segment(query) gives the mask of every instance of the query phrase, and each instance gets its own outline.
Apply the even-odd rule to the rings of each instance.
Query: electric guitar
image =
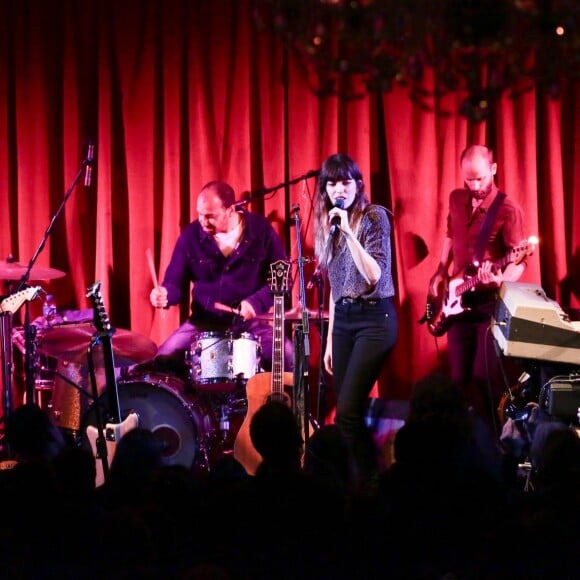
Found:
[[[425,317],[429,331],[434,336],[439,337],[445,334],[455,318],[465,311],[470,310],[462,302],[462,296],[467,292],[476,288],[481,281],[478,274],[469,278],[462,274],[449,279],[447,294],[440,296],[428,296]],[[491,265],[495,269],[502,269],[510,263],[518,264],[534,252],[537,244],[537,240],[534,236],[522,241],[505,256]]]
[[[253,415],[269,400],[279,401],[291,406],[291,398],[284,388],[293,386],[293,373],[284,371],[284,294],[288,292],[290,263],[280,260],[270,265],[270,286],[274,296],[273,337],[272,372],[259,373],[250,378],[246,385],[247,402],[248,402],[247,412],[234,441],[233,454],[235,459],[239,461],[249,475],[254,475],[262,460],[261,456],[252,444],[250,436],[250,425]]]
[[[14,313],[27,301],[35,299],[42,290],[40,286],[30,287],[7,297],[0,302],[0,312],[4,313],[7,312]]]
[[[94,323],[97,329],[98,342],[102,345],[105,370],[107,403],[109,417],[103,431],[104,441],[99,438],[99,429],[92,425],[87,426],[86,435],[96,461],[96,487],[102,485],[105,481],[107,472],[115,453],[117,443],[124,434],[138,426],[139,422],[138,415],[132,411],[123,421],[121,417],[112,344],[112,334],[114,333],[104,306],[100,289],[101,283],[96,281],[88,290],[87,295],[93,302],[94,316]],[[95,409],[99,404],[99,400],[94,400]],[[100,414],[96,412],[98,422]]]

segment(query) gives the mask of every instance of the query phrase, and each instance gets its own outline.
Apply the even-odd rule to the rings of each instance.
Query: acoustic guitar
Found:
[[[98,428],[92,425],[87,426],[86,435],[96,461],[96,487],[102,485],[105,481],[108,470],[115,453],[117,443],[125,433],[137,427],[139,423],[138,415],[133,411],[122,421],[119,404],[118,389],[115,373],[115,367],[112,343],[112,335],[114,330],[111,326],[103,301],[100,289],[101,283],[97,282],[88,289],[87,297],[92,300],[94,312],[94,323],[97,330],[94,340],[102,345],[105,370],[108,420],[103,429],[104,440],[100,438]],[[97,398],[94,402],[95,408],[101,403]],[[100,413],[96,412],[98,421]]]
[[[250,436],[250,425],[253,415],[269,400],[279,401],[291,406],[292,400],[288,391],[293,387],[293,373],[284,371],[284,295],[289,291],[289,282],[290,264],[282,260],[270,264],[270,286],[274,296],[273,333],[272,372],[259,373],[250,378],[246,384],[247,404],[247,412],[234,441],[233,455],[241,464],[249,475],[254,475],[262,460],[261,456],[252,444]]]
[[[440,337],[446,333],[454,319],[469,308],[463,304],[462,297],[466,292],[476,289],[480,282],[479,274],[469,277],[461,275],[453,277],[449,280],[448,289],[446,295],[429,296],[427,300],[426,311],[424,319],[427,323],[429,331],[434,337]],[[493,268],[502,269],[510,263],[518,264],[534,252],[537,244],[537,238],[533,236],[527,240],[523,240],[506,255],[501,259],[493,263]]]

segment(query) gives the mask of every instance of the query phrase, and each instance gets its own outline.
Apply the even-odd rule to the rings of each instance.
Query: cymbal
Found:
[[[7,280],[19,280],[24,275],[27,270],[28,266],[19,263],[2,260],[0,263],[0,279]],[[66,275],[65,272],[49,267],[33,266],[30,272],[29,280],[47,280],[60,278]]]
[[[302,321],[302,316],[303,310],[298,308],[293,308],[284,312],[284,321],[298,322]],[[255,317],[260,320],[273,321],[274,314],[271,312],[260,314]],[[308,319],[313,320],[319,320],[319,315],[318,311],[311,309],[307,309]],[[322,311],[322,320],[328,320],[328,311]]]
[[[95,326],[91,323],[62,325],[46,329],[42,329],[38,338],[38,351],[43,354],[56,359],[84,365],[87,361],[88,350],[92,337],[97,331]],[[117,328],[112,335],[111,342],[115,367],[129,366],[151,360],[157,352],[157,345],[151,340],[143,335],[127,330]],[[95,357],[95,367],[103,363],[103,357]]]

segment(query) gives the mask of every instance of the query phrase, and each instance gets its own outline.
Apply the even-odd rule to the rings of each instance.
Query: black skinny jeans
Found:
[[[350,443],[360,480],[364,483],[377,472],[377,450],[370,430],[366,424],[365,418],[369,395],[379,375],[388,354],[396,342],[398,331],[398,317],[393,303],[390,298],[373,301],[361,301],[350,303],[340,300],[336,303],[332,336],[333,381],[337,395],[335,423],[339,426]]]

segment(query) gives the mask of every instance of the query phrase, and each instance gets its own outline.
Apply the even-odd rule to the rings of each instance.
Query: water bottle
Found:
[[[57,308],[55,300],[53,294],[46,294],[43,304],[42,312],[46,327],[50,327],[56,324],[57,320]]]

